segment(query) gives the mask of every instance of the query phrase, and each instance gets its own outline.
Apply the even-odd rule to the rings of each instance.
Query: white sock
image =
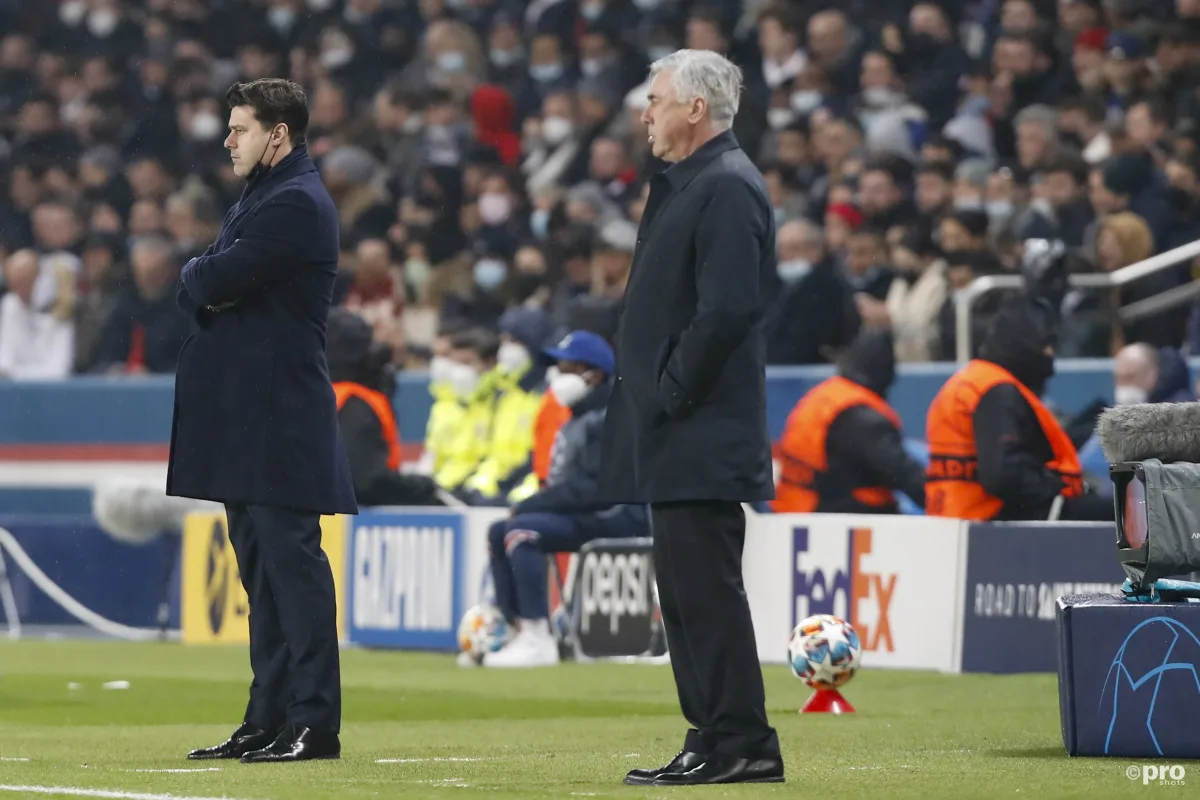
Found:
[[[526,631],[531,635],[540,638],[550,638],[551,634],[549,620],[544,617],[539,619],[521,619],[521,631]]]

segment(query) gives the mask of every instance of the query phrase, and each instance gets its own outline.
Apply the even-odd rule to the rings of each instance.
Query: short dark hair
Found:
[[[1103,101],[1093,95],[1087,94],[1069,97],[1060,102],[1058,106],[1060,113],[1075,111],[1083,113],[1090,122],[1096,123],[1105,121],[1107,113]]]
[[[493,361],[497,358],[500,341],[498,336],[493,332],[483,327],[473,327],[452,336],[450,346],[452,350],[470,350],[474,352],[484,361]]]
[[[948,183],[954,182],[954,169],[952,165],[943,161],[925,161],[917,168],[917,175],[930,174],[935,175]]]
[[[1067,173],[1076,184],[1082,185],[1087,183],[1089,171],[1089,167],[1085,160],[1079,156],[1072,153],[1062,153],[1051,158],[1046,165],[1043,172],[1046,176],[1055,173]]]
[[[287,125],[291,143],[296,146],[304,141],[309,121],[306,94],[300,85],[288,80],[276,78],[266,78],[232,84],[226,94],[226,101],[230,108],[247,105],[253,109],[255,118],[268,130],[280,124]]]

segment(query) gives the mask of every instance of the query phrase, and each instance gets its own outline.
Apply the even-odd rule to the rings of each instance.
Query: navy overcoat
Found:
[[[222,502],[266,505],[324,513],[358,513],[355,495],[337,421],[336,405],[325,356],[326,321],[331,305],[339,253],[338,214],[305,147],[300,144],[272,169],[261,171],[250,180],[239,202],[230,210],[212,247],[183,268],[177,292],[179,305],[195,319],[195,330],[182,347],[177,368],[167,494]]]

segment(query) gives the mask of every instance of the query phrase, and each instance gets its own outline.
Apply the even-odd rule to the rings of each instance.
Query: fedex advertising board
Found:
[[[869,515],[752,515],[749,520],[743,570],[761,661],[773,663],[785,662],[788,637],[795,624],[811,614],[830,613],[849,621],[857,628],[864,648],[863,666],[958,671],[963,598],[960,577],[965,551],[965,524],[957,520]]]

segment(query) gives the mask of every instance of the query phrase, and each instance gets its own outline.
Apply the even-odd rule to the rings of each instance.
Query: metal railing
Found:
[[[1090,289],[1117,289],[1135,281],[1154,274],[1200,255],[1200,239],[1128,266],[1107,273],[1075,274],[1068,276],[1071,288]],[[971,321],[972,307],[977,299],[998,290],[1019,289],[1024,285],[1024,277],[1018,274],[984,276],[976,279],[966,287],[956,301],[956,358],[959,363],[970,361],[972,350]],[[1186,303],[1200,296],[1200,279],[1130,304],[1117,310],[1116,315],[1121,323],[1130,322],[1150,316]]]

